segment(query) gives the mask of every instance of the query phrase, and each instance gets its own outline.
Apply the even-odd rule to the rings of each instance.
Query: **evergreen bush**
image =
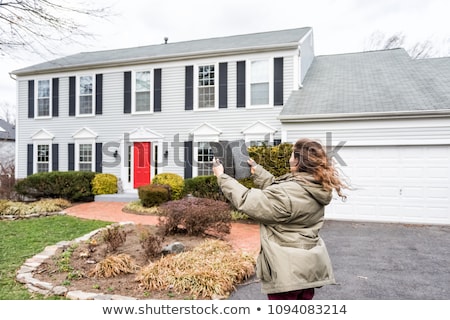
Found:
[[[184,192],[184,181],[183,177],[177,174],[173,173],[162,173],[155,175],[155,176],[152,181],[153,184],[160,184],[169,185],[171,189],[171,199],[176,200],[181,199],[184,195],[183,190]]]
[[[170,200],[171,198],[171,189],[169,185],[156,184],[152,183],[147,185],[141,186],[138,189],[138,195],[142,205],[149,208],[152,207],[157,206],[161,204]]]
[[[70,171],[66,172],[54,171],[52,172],[43,172],[34,174],[17,181],[14,187],[17,193],[23,196],[34,199],[51,198],[62,198],[71,202],[82,201],[93,201],[93,196],[91,184],[96,173],[92,172]]]
[[[117,193],[118,190],[117,183],[118,180],[116,176],[112,174],[102,173],[97,173],[93,179],[92,184],[92,191],[94,195],[109,194],[113,194]]]

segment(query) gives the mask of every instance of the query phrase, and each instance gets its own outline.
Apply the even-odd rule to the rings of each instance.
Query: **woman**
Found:
[[[261,250],[257,260],[256,272],[262,283],[262,292],[268,295],[268,300],[312,300],[315,288],[335,283],[331,262],[324,242],[318,234],[324,222],[324,207],[330,203],[334,189],[340,197],[345,198],[341,190],[346,187],[321,144],[309,139],[300,139],[293,146],[293,150],[289,160],[290,173],[277,178],[250,159],[248,160],[255,185],[261,189],[254,188],[248,189],[233,178],[224,173],[224,168],[217,159],[214,164],[213,172],[223,193],[236,208],[260,223]]]

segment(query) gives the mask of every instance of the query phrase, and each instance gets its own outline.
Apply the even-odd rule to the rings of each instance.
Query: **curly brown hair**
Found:
[[[306,172],[312,174],[316,181],[322,184],[324,189],[330,191],[334,189],[343,200],[347,197],[343,194],[343,189],[349,187],[341,178],[338,171],[335,167],[332,160],[328,156],[325,149],[322,144],[312,139],[303,138],[296,141],[293,147],[294,158],[298,161],[297,168],[298,172]]]

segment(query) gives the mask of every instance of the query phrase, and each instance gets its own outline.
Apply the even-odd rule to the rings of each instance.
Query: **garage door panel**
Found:
[[[349,198],[345,203],[335,199],[326,209],[327,218],[349,218],[374,221],[387,221],[450,224],[450,146],[378,146],[374,147],[344,147],[338,153],[348,165],[340,167],[344,176],[348,176],[351,185],[354,189],[347,192]]]

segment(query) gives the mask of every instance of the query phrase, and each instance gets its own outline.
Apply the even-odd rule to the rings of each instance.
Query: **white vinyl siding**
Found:
[[[68,116],[69,92],[69,77],[76,75],[72,72],[49,75],[48,79],[59,78],[59,117],[39,120],[39,129],[35,121],[27,117],[27,101],[28,79],[18,79],[18,122],[17,139],[21,142],[17,147],[17,177],[25,177],[27,173],[26,144],[34,142],[29,138],[42,127],[54,136],[52,143],[59,145],[59,171],[68,171],[68,143],[86,143],[83,141],[74,140],[73,135],[82,127],[89,128],[98,135],[96,139],[88,142],[92,144],[93,156],[95,158],[95,141],[110,145],[119,150],[119,157],[114,158],[111,153],[104,153],[102,161],[108,163],[115,163],[121,160],[120,164],[103,167],[103,172],[113,174],[127,181],[127,169],[125,162],[127,153],[124,147],[129,132],[141,128],[151,129],[164,137],[164,142],[167,146],[168,156],[163,162],[158,164],[158,173],[171,172],[184,176],[184,151],[180,144],[193,138],[189,133],[204,122],[209,123],[221,130],[220,140],[235,140],[244,138],[242,130],[251,125],[258,119],[277,129],[276,135],[281,135],[280,122],[277,118],[280,109],[270,108],[236,108],[236,62],[252,57],[231,56],[223,60],[213,62],[211,59],[207,61],[194,60],[151,65],[137,65],[133,70],[153,70],[158,67],[162,69],[161,88],[161,112],[138,115],[123,113],[124,93],[124,80],[123,73],[130,68],[94,69],[89,73],[82,73],[78,75],[103,74],[103,114],[94,116],[72,117]],[[227,109],[210,109],[200,112],[188,112],[184,110],[185,65],[215,65],[217,71],[219,62],[228,62],[228,79],[227,83],[228,99]],[[79,154],[75,146],[75,170],[78,170],[77,161]],[[287,83],[293,84],[288,79],[285,83],[286,92],[288,92]],[[92,163],[93,171],[96,165],[94,158]],[[197,172],[197,167],[193,169],[194,177]],[[197,155],[193,149],[194,161]],[[95,87],[95,77],[93,76],[93,84]]]

